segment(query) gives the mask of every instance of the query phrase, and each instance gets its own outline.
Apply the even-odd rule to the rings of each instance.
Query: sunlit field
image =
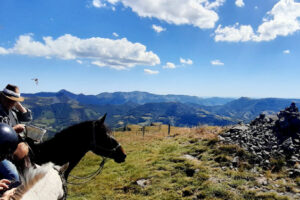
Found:
[[[146,199],[236,199],[293,199],[293,194],[299,192],[299,178],[294,180],[288,178],[284,170],[274,173],[255,167],[255,173],[252,166],[246,161],[252,156],[235,145],[223,145],[218,142],[217,136],[225,128],[215,127],[207,127],[183,128],[171,127],[170,136],[168,133],[168,126],[164,125],[151,126],[145,128],[144,137],[141,127],[134,125],[129,126],[130,131],[114,132],[115,137],[121,142],[128,155],[125,163],[120,164],[114,163],[111,159],[106,163],[102,173],[88,183],[81,185],[69,185],[69,195],[68,199],[75,200],[123,199],[126,200],[131,199],[135,200]],[[102,159],[89,152],[73,171],[72,175],[83,176],[96,170]],[[230,167],[233,156],[237,151],[241,158],[245,159],[244,164],[235,169]],[[265,177],[268,181],[268,185],[263,185],[260,180]],[[280,195],[284,192],[291,195]],[[70,178],[69,181],[77,181]]]

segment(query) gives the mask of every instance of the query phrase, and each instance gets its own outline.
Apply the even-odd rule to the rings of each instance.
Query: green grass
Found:
[[[278,188],[271,188],[281,193],[286,184],[293,189],[299,187],[299,179],[292,180],[288,178],[284,171],[280,171],[280,173],[266,172],[259,169],[259,173],[252,173],[248,167],[240,166],[236,169],[230,167],[231,159],[238,154],[244,162],[252,156],[235,145],[220,145],[217,140],[217,136],[221,129],[217,127],[204,127],[191,129],[185,128],[176,128],[172,127],[171,137],[167,137],[167,126],[163,125],[158,130],[158,127],[147,127],[147,132],[143,138],[138,126],[130,126],[131,131],[119,132],[114,133],[115,137],[121,142],[128,155],[125,163],[120,164],[114,163],[111,159],[106,163],[103,172],[93,180],[82,186],[75,186],[69,185],[69,200],[99,200],[103,199],[112,200],[150,200],[211,199],[227,199],[233,200],[248,199],[246,200],[275,199],[280,200],[289,199],[288,197],[269,192],[264,192],[263,187],[258,185],[256,179],[260,173],[269,178],[270,182],[274,179],[279,186]],[[73,171],[72,175],[83,175],[95,171],[101,161],[99,157],[89,152]],[[137,180],[146,179],[147,183],[145,187],[137,186]],[[187,159],[184,155],[192,155],[196,159]],[[277,180],[284,180],[281,182]]]

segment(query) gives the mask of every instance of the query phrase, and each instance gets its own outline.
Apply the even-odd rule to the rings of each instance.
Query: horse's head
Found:
[[[91,145],[91,149],[95,154],[114,159],[115,162],[120,163],[125,161],[126,155],[124,150],[120,144],[117,141],[111,134],[111,132],[106,126],[104,123],[106,117],[106,113],[103,117],[97,120],[93,121],[93,129]]]

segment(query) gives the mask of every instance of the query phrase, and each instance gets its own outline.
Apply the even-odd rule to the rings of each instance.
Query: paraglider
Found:
[[[35,81],[35,84],[38,85],[38,80],[39,82],[38,78],[32,78],[31,80]]]

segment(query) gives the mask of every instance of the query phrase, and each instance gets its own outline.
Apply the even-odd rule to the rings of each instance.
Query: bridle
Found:
[[[83,181],[74,182],[71,182],[67,181],[67,184],[76,185],[81,185],[86,183],[90,181],[95,177],[101,173],[108,158],[103,156],[100,157],[102,157],[102,161],[100,162],[99,167],[96,171],[85,176],[78,176],[68,175],[74,179],[81,180]],[[90,149],[94,151],[98,150],[102,150],[108,152],[110,156],[111,155],[117,151],[117,149],[121,147],[121,146],[118,142],[118,145],[112,149],[105,148],[101,146],[96,143],[96,123],[94,120],[92,123],[92,139],[90,145]]]
[[[93,121],[92,124],[92,139],[90,145],[91,145],[90,148],[95,151],[97,150],[101,150],[109,153],[109,155],[111,155],[117,151],[117,149],[121,147],[122,146],[118,143],[119,144],[115,147],[111,149],[105,148],[101,146],[96,143],[96,121]]]

